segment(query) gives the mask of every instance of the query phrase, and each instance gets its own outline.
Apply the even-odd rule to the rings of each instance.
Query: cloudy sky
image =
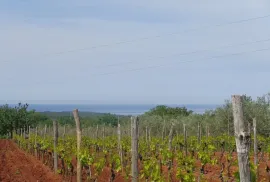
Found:
[[[246,94],[257,97],[270,91],[269,79],[270,75],[270,2],[266,0],[234,0],[220,1],[208,0],[199,2],[176,0],[165,1],[157,0],[55,0],[0,0],[0,56],[0,76],[1,80],[0,99],[4,102],[21,101],[45,103],[79,103],[83,102],[124,104],[128,103],[141,104],[221,104],[233,94]]]

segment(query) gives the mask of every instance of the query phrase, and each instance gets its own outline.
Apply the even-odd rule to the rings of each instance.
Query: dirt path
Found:
[[[62,181],[61,176],[55,175],[48,167],[44,165],[34,157],[26,153],[19,149],[15,143],[9,140],[0,140],[0,182],[56,182],[60,182]]]

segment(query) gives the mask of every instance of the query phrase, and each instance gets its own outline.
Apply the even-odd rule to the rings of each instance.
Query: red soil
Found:
[[[38,160],[34,157],[26,153],[19,149],[15,143],[9,140],[0,140],[0,181],[3,182],[48,182],[46,181],[55,182],[59,182],[63,181],[61,177],[62,176],[56,175],[46,166],[40,161]]]
[[[72,162],[74,169],[73,175],[65,178],[59,175],[55,175],[50,168],[45,165],[40,161],[33,156],[30,155],[19,149],[15,143],[9,140],[0,140],[0,182],[48,182],[58,182],[65,181],[76,182],[76,159],[73,159]],[[221,181],[219,177],[221,169],[221,164],[212,165],[208,164],[205,167],[205,173],[202,180],[200,181],[217,182]],[[270,173],[266,173],[266,165],[270,166],[269,161],[264,160],[260,162],[259,169],[259,177],[258,181],[270,181]],[[228,174],[227,167],[228,164],[225,158],[226,152],[221,160],[224,165],[224,176],[227,181],[231,182],[235,181],[233,175],[238,169],[238,165],[232,165],[229,172],[230,179],[226,179]],[[97,182],[106,182],[110,181],[111,172],[110,167],[106,166],[103,170],[98,178]],[[117,173],[114,182],[119,182],[132,181],[130,180],[125,180],[121,174],[122,173]],[[176,170],[176,160],[172,171],[172,181],[175,182],[180,181],[175,178]],[[167,167],[163,165],[162,169],[162,173],[165,177],[167,181],[169,176]],[[199,173],[199,169],[201,165],[200,161],[196,161],[196,169],[194,173],[197,179]],[[86,171],[84,168],[82,177],[83,181],[87,181],[87,176]],[[220,152],[216,152],[214,157],[219,161],[221,154]],[[237,155],[236,153],[233,153],[233,161],[236,161]],[[139,161],[139,170],[142,167]],[[250,161],[253,161],[253,157],[251,157]],[[91,169],[92,173],[94,173],[94,169]],[[266,159],[266,155],[263,157]],[[139,180],[143,182],[145,180]]]

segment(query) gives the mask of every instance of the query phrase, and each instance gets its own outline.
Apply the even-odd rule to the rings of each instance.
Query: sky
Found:
[[[234,0],[220,1],[208,0],[197,2],[193,1],[171,0],[166,2],[159,0],[75,0],[0,0],[0,78],[1,82],[0,97],[1,102],[53,103],[125,104],[219,104],[230,98],[234,94],[246,94],[255,98],[269,92],[270,64],[270,2],[266,0]]]

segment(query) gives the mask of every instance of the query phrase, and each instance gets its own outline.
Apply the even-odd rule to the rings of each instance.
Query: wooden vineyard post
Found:
[[[138,126],[138,138],[140,135],[140,128]]]
[[[102,133],[102,148],[104,151],[105,145],[105,124],[103,124]]]
[[[138,150],[138,126],[139,118],[136,116],[131,118],[131,146],[132,164],[131,168],[132,174],[132,182],[138,182]]]
[[[145,137],[147,138],[145,138],[147,145],[148,143],[148,127],[146,125]]]
[[[197,130],[198,136],[198,142],[200,145],[201,141],[201,124],[202,123],[198,122],[198,132]]]
[[[57,169],[58,165],[58,157],[56,149],[57,149],[58,141],[58,121],[54,120],[53,123],[54,139],[54,157],[53,155],[54,159],[54,170],[56,174],[58,169],[58,167]]]
[[[20,136],[23,137],[23,129],[21,127],[20,132]],[[20,148],[22,148],[22,143],[20,141]]]
[[[230,135],[230,116],[228,111],[227,127],[227,131],[229,137]]]
[[[66,124],[64,125],[63,134],[63,138],[65,138],[66,132]]]
[[[37,158],[37,139],[38,131],[38,127],[36,127],[35,136],[35,155]]]
[[[118,125],[117,129],[118,141],[118,150],[121,162],[121,168],[123,174],[123,155],[122,151],[121,138],[121,126],[119,122]]]
[[[257,129],[256,124],[257,126],[256,122],[256,118],[253,118],[253,125],[254,139],[254,164],[256,167],[257,163]]]
[[[208,124],[206,127],[206,137],[208,138],[210,135],[210,130]]]
[[[104,141],[105,138],[105,123],[103,126],[102,135]]]
[[[23,131],[24,140],[26,137],[26,130],[24,126]]]
[[[96,133],[96,139],[98,139],[98,135],[99,127],[97,124]]]
[[[47,125],[45,125],[44,132],[44,138],[45,138],[47,131]]]
[[[29,126],[28,129],[28,150],[31,154],[30,138],[31,132],[31,126]]]
[[[168,149],[171,150],[172,148],[173,132],[174,122],[172,122],[171,124],[170,133],[169,131],[169,136]]]
[[[162,140],[164,140],[165,136],[165,118],[163,122],[162,136]],[[163,117],[164,119],[164,114]]]
[[[183,134],[184,132],[184,142],[185,150],[185,154],[187,157],[187,137],[186,124],[183,125],[184,130]]]
[[[30,138],[31,132],[31,126],[29,126],[28,133],[29,138]]]
[[[76,124],[77,141],[77,182],[82,182],[82,180],[81,173],[82,175],[81,166],[81,161],[79,159],[80,157],[79,156],[81,145],[81,134],[82,136],[81,127],[80,120],[79,116],[78,109],[75,109],[73,112],[73,114]]]
[[[120,155],[121,141],[121,127],[119,123],[118,124],[117,130],[118,140],[118,145],[119,155]]]
[[[207,135],[208,131],[208,126],[206,124],[205,135],[207,139],[208,137],[208,133]]]
[[[251,125],[249,121],[248,124],[248,132],[250,137],[249,144],[249,149],[248,150],[250,151],[252,143],[251,136]]]
[[[150,144],[151,142],[151,128],[149,128],[148,133],[148,138]]]
[[[242,101],[242,97],[239,95],[232,95],[232,104],[233,112],[235,136],[236,145],[238,158],[239,171],[240,177],[240,182],[250,182],[251,180],[250,172],[249,157],[249,144],[250,136],[244,124],[243,114]]]

